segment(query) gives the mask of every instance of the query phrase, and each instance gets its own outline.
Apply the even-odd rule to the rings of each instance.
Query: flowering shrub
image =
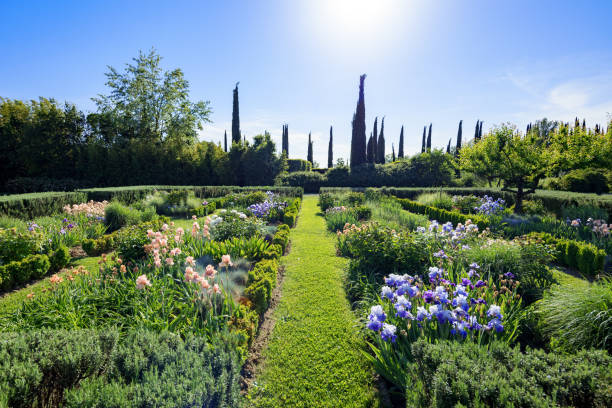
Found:
[[[504,210],[505,201],[499,197],[497,200],[493,200],[493,198],[489,196],[485,195],[481,200],[480,206],[475,206],[474,209],[478,214],[493,215],[500,213]]]
[[[287,206],[287,202],[280,200],[280,196],[271,192],[272,191],[266,191],[266,199],[262,202],[256,203],[249,206],[248,209],[255,217],[265,219],[269,221],[273,221],[278,220],[283,218],[284,210]]]
[[[510,272],[504,278],[504,287],[499,289],[494,286],[492,279],[484,282],[478,273],[479,265],[473,263],[469,271],[463,271],[452,279],[443,268],[430,267],[427,277],[423,279],[417,276],[391,274],[384,278],[385,284],[381,289],[379,303],[371,307],[367,320],[366,327],[375,333],[373,347],[377,360],[375,365],[380,374],[399,386],[405,387],[403,369],[396,364],[410,359],[410,345],[421,337],[431,342],[447,339],[462,341],[469,340],[483,345],[497,338],[509,343],[516,337],[519,322],[521,301],[516,292],[518,283]]]
[[[212,239],[219,241],[223,241],[233,237],[240,238],[250,238],[259,235],[263,223],[256,218],[250,218],[244,213],[234,210],[227,211],[225,210],[221,210],[221,216],[214,215],[210,217],[210,221],[206,223],[210,226],[210,231]]]

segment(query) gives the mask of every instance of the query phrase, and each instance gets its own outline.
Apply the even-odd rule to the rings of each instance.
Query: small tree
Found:
[[[549,160],[549,155],[543,147],[540,139],[532,133],[525,136],[519,133],[514,125],[506,124],[495,128],[477,143],[474,142],[462,149],[460,159],[461,167],[466,170],[490,179],[497,178],[504,182],[503,190],[515,194],[515,212],[521,214],[523,209],[523,201],[526,195],[534,193],[540,179],[544,177]]]
[[[307,160],[308,161],[312,164],[313,164],[313,146],[311,138],[311,133],[309,133],[308,141]]]

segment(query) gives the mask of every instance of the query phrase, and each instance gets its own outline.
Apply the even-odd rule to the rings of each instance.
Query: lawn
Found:
[[[298,224],[292,235],[291,253],[284,260],[286,275],[282,290],[283,296],[275,314],[276,325],[266,352],[262,371],[251,394],[253,406],[260,407],[362,407],[379,405],[373,385],[373,370],[362,354],[365,349],[365,343],[358,330],[354,315],[346,298],[343,284],[347,260],[336,256],[334,237],[325,230],[325,222],[318,213],[317,196],[305,196]]]

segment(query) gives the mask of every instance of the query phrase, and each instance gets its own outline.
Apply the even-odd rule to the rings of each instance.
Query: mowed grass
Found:
[[[361,337],[343,287],[346,260],[336,256],[334,236],[326,231],[324,219],[318,215],[317,196],[305,196],[297,225],[291,234],[291,253],[284,258],[285,278],[282,289],[282,298],[275,312],[276,325],[264,354],[264,365],[248,398],[254,407],[367,407],[379,405],[373,385],[373,371],[362,354],[366,344]]]

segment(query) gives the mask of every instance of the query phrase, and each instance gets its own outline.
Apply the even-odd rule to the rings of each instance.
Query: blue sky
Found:
[[[233,85],[240,80],[241,128],[248,138],[268,129],[280,146],[281,124],[289,123],[291,158],[305,158],[308,131],[313,133],[315,161],[326,164],[329,125],[333,125],[336,157],[349,157],[350,123],[355,108],[359,74],[367,73],[365,93],[368,135],[375,116],[385,116],[385,133],[389,152],[398,139],[401,124],[405,125],[406,151],[418,151],[423,126],[433,122],[433,144],[442,148],[455,135],[459,120],[464,120],[464,133],[470,134],[477,119],[484,120],[484,128],[509,120],[522,128],[530,121],[543,117],[570,121],[577,115],[591,124],[604,123],[612,109],[612,1],[475,1],[343,0],[181,1],[4,1],[0,3],[0,96],[18,99],[34,99],[43,96],[73,102],[86,111],[95,107],[89,98],[106,91],[104,73],[108,64],[120,68],[140,51],[155,47],[164,58],[165,68],[182,68],[191,85],[192,100],[210,100],[213,109],[212,122],[200,135],[203,140],[218,141],[231,122],[231,102]]]

